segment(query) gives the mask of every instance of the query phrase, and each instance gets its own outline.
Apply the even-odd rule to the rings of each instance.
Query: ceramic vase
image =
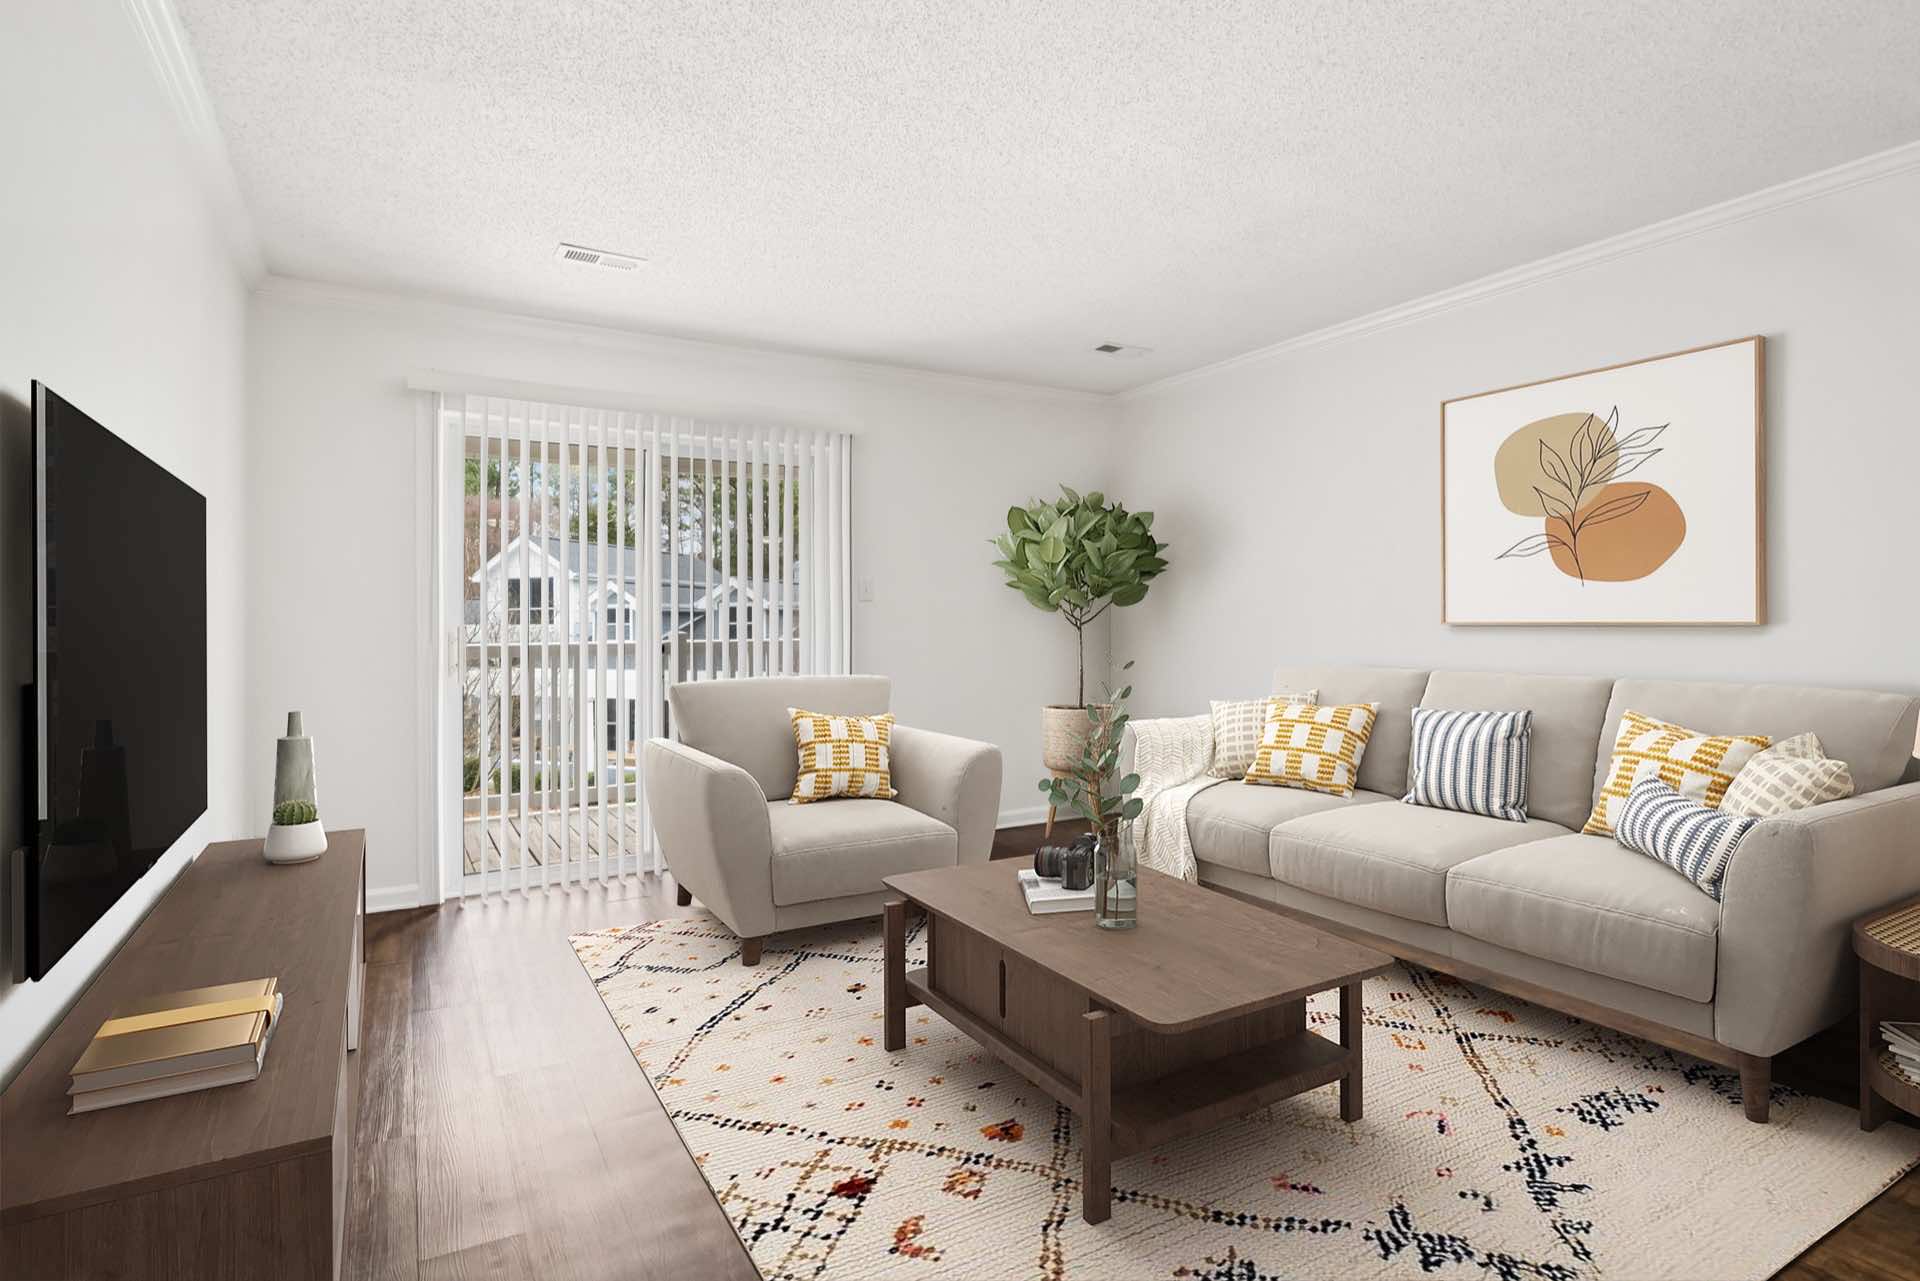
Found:
[[[327,850],[327,837],[319,817],[312,741],[304,733],[301,712],[289,712],[286,735],[277,741],[273,814],[263,854],[270,863],[299,863],[315,859]]]

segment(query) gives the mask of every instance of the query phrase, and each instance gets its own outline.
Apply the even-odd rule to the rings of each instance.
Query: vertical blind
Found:
[[[463,470],[461,619],[456,663],[462,719],[462,851],[466,893],[478,895],[660,871],[664,866],[646,811],[639,750],[647,738],[673,734],[665,692],[673,682],[774,674],[844,673],[849,669],[850,438],[845,434],[470,395],[440,394],[437,412]]]

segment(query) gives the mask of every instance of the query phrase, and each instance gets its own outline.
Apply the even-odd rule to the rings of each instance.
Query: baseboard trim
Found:
[[[1005,809],[1000,812],[997,823],[997,828],[1002,829],[1044,823],[1048,807],[1042,805]]]
[[[397,887],[368,888],[366,896],[366,911],[371,914],[415,908],[421,905],[420,889],[416,883]]]

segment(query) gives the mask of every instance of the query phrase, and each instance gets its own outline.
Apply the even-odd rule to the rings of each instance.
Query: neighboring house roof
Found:
[[[528,566],[531,575],[540,577],[562,567],[571,582],[582,582],[581,568],[584,563],[588,578],[597,589],[601,575],[600,558],[605,551],[610,590],[620,591],[628,601],[637,600],[639,549],[614,547],[554,537],[531,539],[519,534],[486,561],[486,573],[517,575],[523,547],[546,566]],[[764,584],[754,583],[759,590],[750,590],[742,576],[726,577],[707,559],[694,554],[661,555],[658,564],[661,614],[669,627],[690,628],[692,618],[703,618],[709,603],[708,583],[712,583],[711,603],[717,609],[725,609],[731,601],[762,603],[766,593]],[[790,569],[789,585],[796,593],[800,583],[800,566],[797,562]],[[467,602],[468,623],[478,622],[478,602]],[[478,582],[482,571],[476,571],[469,581]]]
[[[581,581],[583,564],[587,575],[597,583],[603,573],[631,597],[637,593],[638,548],[608,546],[550,537],[536,542],[519,534],[486,562],[486,571],[496,571],[508,562],[517,571],[523,546],[553,567],[563,567],[570,580]],[[660,582],[664,585],[678,581],[683,605],[691,601],[697,584],[703,601],[708,572],[707,562],[696,555],[659,556]],[[469,580],[479,582],[479,570]]]

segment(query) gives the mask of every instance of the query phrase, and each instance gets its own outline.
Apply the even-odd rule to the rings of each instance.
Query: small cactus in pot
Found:
[[[277,742],[272,823],[263,850],[265,858],[272,863],[299,863],[314,859],[327,850],[327,836],[319,820],[312,740],[305,735],[302,714],[296,711],[288,714],[286,735]]]

